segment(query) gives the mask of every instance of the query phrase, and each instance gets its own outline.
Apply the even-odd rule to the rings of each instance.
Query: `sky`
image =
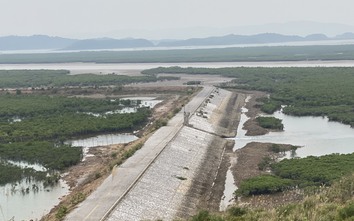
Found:
[[[0,0],[0,36],[46,34],[44,35],[80,38],[113,37],[117,38],[134,37],[154,38],[159,39],[164,38],[199,37],[203,35],[224,34],[231,32],[239,32],[233,34],[249,34],[259,27],[259,32],[268,31],[264,25],[278,23],[285,24],[289,22],[308,21],[323,23],[335,23],[354,26],[354,0],[226,0]],[[278,24],[278,33],[283,29]],[[269,33],[273,29],[268,25]],[[307,34],[303,32],[294,34]],[[325,33],[326,28],[322,28]],[[301,29],[296,32],[301,32]]]

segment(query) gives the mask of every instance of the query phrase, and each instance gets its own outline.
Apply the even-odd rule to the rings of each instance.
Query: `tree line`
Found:
[[[161,67],[144,71],[143,73],[150,74],[162,73],[171,74],[178,73],[197,74],[206,74],[219,75],[230,78],[230,82],[222,84],[221,87],[230,88],[264,91],[270,94],[270,98],[263,101],[264,105],[260,108],[267,113],[272,113],[281,107],[281,105],[285,105],[283,112],[287,114],[298,116],[327,116],[329,120],[336,121],[354,126],[354,86],[354,68],[350,67],[277,67],[273,68],[263,67],[248,67],[226,68],[187,68],[175,67],[165,68]]]

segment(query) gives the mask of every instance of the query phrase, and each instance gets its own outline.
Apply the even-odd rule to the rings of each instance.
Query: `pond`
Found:
[[[302,146],[296,152],[296,157],[318,156],[330,154],[334,153],[345,154],[354,152],[354,129],[347,125],[336,122],[331,122],[325,117],[296,117],[283,114],[280,110],[271,116],[282,119],[284,127],[284,132],[271,132],[265,135],[259,136],[244,136],[244,130],[236,136],[234,149],[238,149],[243,147],[250,142],[268,142],[282,144],[288,144]],[[241,117],[247,119],[246,115]]]
[[[123,98],[120,100],[130,100],[137,103],[140,102],[140,104],[132,107],[124,107],[120,109],[112,111],[108,111],[102,114],[90,112],[85,112],[85,114],[91,115],[96,117],[100,117],[105,115],[116,114],[135,113],[138,111],[138,108],[146,107],[151,109],[155,107],[158,103],[162,102],[162,100],[155,100],[155,98],[153,97],[130,97],[128,98]]]
[[[123,100],[129,100],[127,99],[134,101],[141,101],[141,104],[140,102],[139,107],[144,107],[153,108],[159,103],[163,101],[161,100],[156,100],[156,98],[154,97],[126,97],[128,98],[123,98]]]
[[[257,136],[245,136],[246,132],[243,128],[244,123],[249,119],[246,115],[248,108],[242,107],[241,119],[237,131],[237,135],[235,138],[235,142],[234,151],[243,147],[251,142],[256,142],[271,143],[296,145],[302,147],[297,149],[294,156],[291,152],[287,152],[286,158],[295,157],[320,156],[335,153],[343,154],[354,153],[354,129],[347,125],[336,122],[331,122],[325,117],[296,117],[283,114],[281,111],[275,112],[272,116],[281,119],[284,126],[284,131],[280,132],[271,132],[265,135]],[[233,193],[237,188],[237,186],[229,180],[235,181],[230,168],[227,173],[224,196],[220,204],[220,210],[223,210],[232,203]],[[250,98],[251,97],[246,97],[246,103]]]
[[[90,148],[92,147],[101,146],[105,146],[115,144],[119,144],[128,143],[130,142],[138,139],[139,138],[134,135],[130,134],[108,134],[104,135],[100,135],[92,137],[80,139],[72,140],[70,140],[65,143],[70,144],[73,146],[78,146],[83,147],[83,160],[84,160],[91,155],[88,154]]]

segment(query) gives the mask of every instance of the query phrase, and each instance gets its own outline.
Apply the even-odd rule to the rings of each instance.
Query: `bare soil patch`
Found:
[[[262,174],[269,174],[270,172],[260,170],[258,166],[266,156],[274,160],[278,160],[284,154],[271,152],[272,143],[264,143],[252,142],[234,152],[237,158],[237,163],[231,168],[235,181],[235,183],[238,187],[242,181]],[[246,197],[239,198],[236,202],[237,205],[246,206],[250,206],[254,208],[273,208],[276,206],[283,205],[289,203],[300,201],[304,196],[303,192],[299,190],[291,190],[275,194]],[[257,99],[268,96],[267,94],[262,92],[252,91],[251,98],[246,105],[248,111],[246,114],[250,119],[244,124],[243,129],[247,130],[246,136],[254,136],[267,134],[270,130],[260,127],[255,120],[257,116],[261,113]],[[278,144],[279,147],[285,150],[291,150],[292,145],[284,144]]]
[[[245,107],[249,110],[246,114],[250,119],[244,124],[243,129],[247,130],[246,135],[247,136],[255,136],[267,134],[270,130],[260,127],[256,121],[256,118],[261,112],[259,108],[260,103],[256,101],[260,98],[262,98],[267,96],[267,94],[260,92],[254,91],[249,101],[247,102]]]
[[[270,147],[274,144],[270,143],[261,143],[253,142],[248,144],[244,147],[236,151],[237,158],[237,162],[232,168],[232,172],[234,176],[236,185],[240,185],[243,180],[247,179],[263,174],[270,174],[270,172],[263,171],[258,168],[258,164],[261,162],[264,157],[269,157],[272,159],[276,160],[283,155],[280,153],[275,153],[270,150]],[[236,202],[236,205],[243,206],[249,206],[255,208],[273,208],[277,206],[283,205],[288,203],[297,202],[303,199],[304,195],[303,191],[296,189],[290,190],[279,193],[259,195],[239,198]],[[291,150],[292,145],[282,144],[278,146],[287,150]]]
[[[269,174],[269,172],[261,171],[257,165],[262,161],[264,157],[269,157],[275,160],[284,155],[280,153],[275,153],[271,151],[272,143],[265,143],[251,142],[244,147],[236,151],[237,161],[236,165],[232,169],[235,180],[236,185],[238,185],[244,180],[256,176],[263,174]],[[291,150],[292,145],[284,144],[278,144],[279,147],[285,150]]]

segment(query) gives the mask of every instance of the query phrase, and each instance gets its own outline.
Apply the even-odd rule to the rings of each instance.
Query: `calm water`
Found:
[[[234,178],[231,168],[237,163],[237,159],[236,157],[230,159],[231,163],[230,167],[228,169],[226,176],[224,193],[222,198],[220,202],[219,209],[221,211],[225,211],[229,205],[233,203],[234,201],[234,196],[233,192],[237,190],[237,186],[235,185]]]
[[[87,159],[86,158],[92,156],[88,154],[89,150],[91,147],[100,146],[105,146],[109,145],[116,144],[128,143],[137,139],[139,138],[134,135],[128,134],[107,134],[105,135],[100,135],[92,137],[81,139],[67,141],[66,143],[70,144],[73,146],[79,146],[83,147],[83,156],[84,154],[83,160]]]
[[[56,205],[60,202],[60,198],[69,193],[69,186],[61,180],[57,186],[44,188],[41,183],[33,182],[26,182],[24,181],[15,185],[9,184],[0,187],[0,221],[4,220],[7,221],[14,217],[14,221],[27,220],[33,219],[34,220],[39,219],[44,215],[45,215]],[[110,134],[106,135],[101,135],[94,137],[69,141],[73,146],[84,146],[84,158],[88,157],[87,153],[90,147],[97,146],[103,146],[113,144],[128,143],[139,138],[129,134]],[[42,171],[46,169],[39,165],[32,165],[21,162],[22,163],[10,161],[10,163],[23,167],[30,167]],[[33,190],[34,183],[38,187],[38,191]],[[28,192],[25,191],[28,187]]]
[[[162,102],[162,100],[155,100],[155,97],[129,97],[127,98],[122,98],[122,100],[126,100],[137,101],[139,100],[141,103],[138,105],[134,107],[124,107],[124,108],[112,111],[105,112],[104,114],[95,113],[91,112],[85,112],[85,114],[91,115],[96,117],[100,117],[104,115],[115,114],[134,113],[136,113],[138,109],[139,108],[146,107],[151,109],[155,107],[158,103]]]
[[[13,165],[23,168],[31,168],[37,171],[42,171],[44,172],[48,170],[43,166],[39,164],[30,164],[26,162],[20,162],[9,160],[7,160],[5,161]]]
[[[182,63],[119,63],[107,64],[85,63],[63,63],[41,64],[0,64],[0,70],[5,70],[28,69],[28,70],[45,69],[53,70],[64,69],[72,71],[74,73],[101,73],[110,73],[114,72],[121,73],[118,71],[127,70],[141,70],[159,67],[169,67],[173,66],[188,67],[202,67],[211,68],[234,67],[354,67],[354,61],[347,61],[303,61],[289,62],[285,61],[275,62],[214,62]]]
[[[260,136],[245,136],[246,131],[242,129],[243,125],[249,118],[246,116],[247,108],[243,107],[240,122],[237,130],[237,134],[235,141],[234,151],[243,147],[250,142],[265,142],[283,144],[288,144],[300,146],[302,147],[296,150],[296,157],[319,156],[335,153],[346,154],[354,152],[354,129],[347,125],[336,122],[330,122],[326,117],[297,117],[286,115],[279,111],[270,116],[282,119],[284,127],[284,131],[280,132],[271,132],[268,134]],[[230,169],[227,174],[224,195],[226,199],[231,199],[233,196],[233,192],[238,188],[229,179],[234,180],[233,176]],[[230,201],[222,200],[219,208],[222,209],[226,206],[230,205]],[[286,157],[290,157],[291,153],[288,153]],[[249,97],[246,100],[247,103]]]
[[[112,49],[106,49],[74,50],[66,50],[54,49],[32,50],[20,50],[0,51],[0,54],[21,54],[38,53],[36,54],[45,53],[65,53],[69,52],[88,51],[143,51],[166,50],[190,49],[206,49],[219,48],[242,47],[248,47],[281,46],[300,46],[323,45],[349,45],[354,44],[354,40],[349,39],[347,40],[333,40],[311,41],[306,41],[284,42],[279,43],[247,44],[243,44],[225,45],[191,46],[187,46],[165,47],[154,47],[134,48]]]
[[[336,122],[330,122],[327,118],[321,117],[295,117],[286,115],[280,112],[276,112],[273,116],[283,120],[284,128],[284,132],[271,132],[268,134],[261,136],[254,136],[252,137],[243,135],[245,131],[241,129],[242,133],[238,134],[235,139],[236,143],[234,148],[237,149],[244,147],[248,142],[264,142],[292,144],[293,145],[302,146],[296,152],[298,157],[304,157],[312,155],[315,156],[319,156],[334,153],[338,153],[345,154],[354,152],[354,129],[347,125]],[[247,119],[244,113],[242,117]]]
[[[156,98],[154,97],[127,97],[122,99],[137,100],[135,101],[140,100],[141,102],[139,106],[140,107],[144,107],[153,108],[159,103],[163,101],[161,100],[156,100]]]
[[[60,197],[61,197],[69,193],[69,187],[65,183],[61,182],[57,185],[53,187],[48,188],[44,188],[42,184],[33,182],[26,183],[28,182],[23,181],[15,186],[10,184],[0,187],[0,220],[8,221],[14,216],[14,221],[27,220],[33,219],[34,220],[38,219],[45,215],[56,205],[60,202]],[[38,191],[33,191],[32,187],[34,184],[38,186]],[[27,194],[26,192],[26,188],[30,188]]]

